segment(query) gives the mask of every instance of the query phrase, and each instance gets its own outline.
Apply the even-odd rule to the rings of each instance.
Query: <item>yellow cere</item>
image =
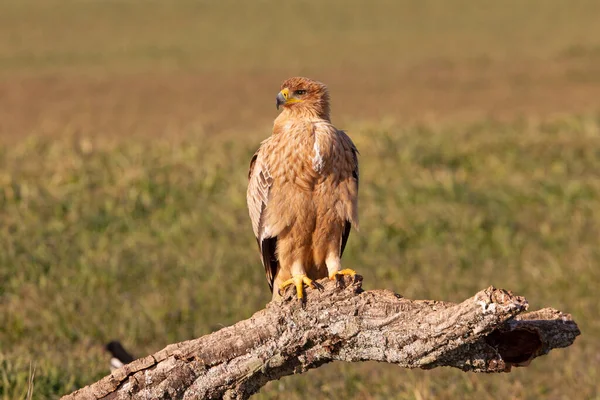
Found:
[[[302,102],[300,99],[290,96],[290,92],[288,88],[285,88],[281,90],[280,93],[284,98],[286,100],[285,104],[290,104]]]

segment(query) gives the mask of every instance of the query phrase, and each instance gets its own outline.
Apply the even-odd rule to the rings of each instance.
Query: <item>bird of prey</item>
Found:
[[[263,141],[251,161],[248,177],[247,203],[268,283],[275,299],[280,297],[279,291],[290,285],[295,285],[298,299],[304,299],[304,285],[315,288],[313,280],[328,277],[333,280],[340,275],[355,275],[353,270],[341,268],[341,258],[352,226],[358,228],[357,208],[359,175],[358,164],[358,151],[348,135],[334,126],[330,119],[330,99],[327,87],[322,83],[303,77],[294,77],[284,81],[276,98],[277,110],[282,106],[282,111],[274,122],[272,135]]]

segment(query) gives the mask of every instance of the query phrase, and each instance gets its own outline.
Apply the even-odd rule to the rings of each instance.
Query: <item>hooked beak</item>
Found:
[[[279,107],[285,104],[286,100],[285,99],[281,93],[281,92],[277,95],[276,100],[276,107],[278,111],[279,109]]]
[[[277,107],[278,111],[280,106],[285,105],[289,98],[289,91],[286,87],[285,89],[281,90],[276,97],[276,109]]]

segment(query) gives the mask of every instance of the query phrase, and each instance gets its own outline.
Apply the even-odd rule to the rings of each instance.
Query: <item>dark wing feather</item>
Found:
[[[263,240],[259,243],[259,247],[262,257],[263,266],[265,267],[266,276],[270,290],[273,292],[273,286],[275,277],[277,272],[279,268],[279,262],[276,256],[277,236],[272,238],[267,238]]]
[[[340,252],[340,257],[342,256],[344,251],[350,234],[351,228],[351,224],[348,220],[347,222],[346,220],[344,230],[342,237]]]

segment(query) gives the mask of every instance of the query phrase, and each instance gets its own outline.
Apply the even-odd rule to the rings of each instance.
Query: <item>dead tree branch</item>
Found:
[[[522,314],[528,308],[526,300],[507,291],[491,287],[458,304],[427,300],[410,300],[386,290],[362,291],[361,286],[362,277],[343,279],[344,288],[337,287],[334,282],[322,281],[323,291],[311,290],[304,308],[293,297],[292,290],[287,291],[283,303],[271,303],[248,319],[200,338],[170,345],[156,353],[128,364],[99,381],[62,398],[65,399],[118,399],[217,398],[246,399],[270,381],[289,375],[303,372],[335,360],[351,362],[372,360],[397,364],[402,367],[428,369],[440,366],[449,366],[475,372],[509,372],[512,366],[527,365],[532,359],[545,354],[554,348],[570,346],[580,331],[571,316],[550,308]]]

